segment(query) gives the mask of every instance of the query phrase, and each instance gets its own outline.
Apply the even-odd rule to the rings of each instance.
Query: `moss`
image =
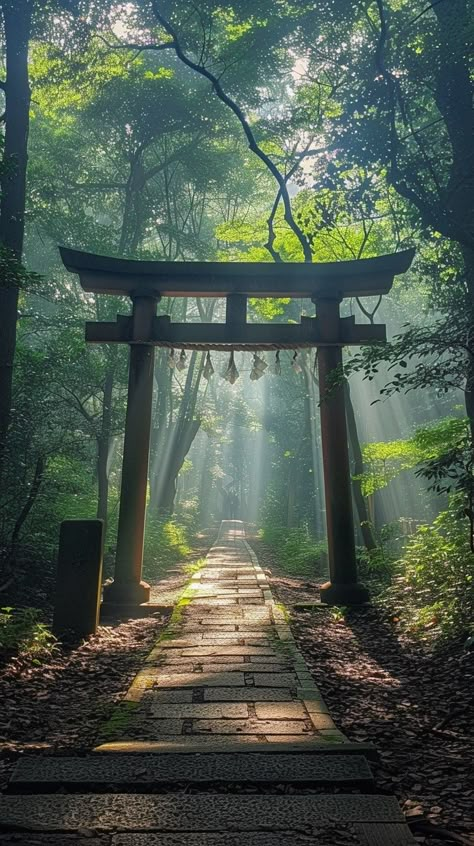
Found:
[[[337,735],[325,735],[324,737],[320,738],[324,743],[341,744],[345,742],[345,738]]]
[[[182,595],[175,605],[167,626],[158,639],[158,643],[167,640],[173,639],[177,634],[176,629],[182,619],[184,609],[188,606],[191,601],[191,597]]]
[[[128,730],[141,703],[137,701],[123,700],[113,710],[110,717],[99,732],[99,742],[104,742],[112,740],[119,740]],[[194,593],[191,581],[188,581],[174,607],[166,627],[158,639],[157,644],[161,642],[175,638],[180,626],[185,608],[190,604]],[[206,559],[201,559],[186,567],[185,571],[192,575],[204,566]]]
[[[195,574],[201,570],[205,566],[206,562],[206,558],[201,558],[194,562],[184,565],[183,570],[185,573],[191,576]]]
[[[99,736],[99,742],[115,739],[119,739],[129,727],[140,704],[139,702],[122,701],[114,709],[110,718],[104,726],[100,729]]]
[[[283,616],[286,623],[289,623],[290,619],[290,614],[286,606],[282,603],[275,603],[275,606],[280,612]]]

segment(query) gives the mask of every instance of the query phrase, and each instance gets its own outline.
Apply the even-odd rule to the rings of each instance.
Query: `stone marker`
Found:
[[[96,633],[99,619],[100,596],[102,576],[102,559],[104,524],[102,520],[96,519],[66,520],[61,523],[53,623],[53,633],[60,637],[67,634],[80,638]]]

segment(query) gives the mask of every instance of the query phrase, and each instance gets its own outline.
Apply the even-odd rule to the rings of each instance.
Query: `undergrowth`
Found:
[[[259,534],[260,538],[270,547],[274,550],[279,564],[289,575],[305,577],[313,577],[325,576],[327,572],[327,547],[325,542],[317,541],[310,535],[305,527],[294,528],[290,529],[265,523]]]
[[[188,530],[182,525],[172,519],[148,518],[146,528],[143,570],[144,579],[158,579],[166,575],[170,567],[186,558],[192,552]]]
[[[409,634],[435,640],[445,638],[470,637],[474,632],[474,555],[471,550],[467,523],[462,514],[462,503],[457,496],[453,496],[447,509],[439,514],[432,524],[419,526],[413,535],[408,538],[402,550],[394,543],[390,526],[384,527],[379,534],[380,548],[369,552],[363,549],[357,551],[360,580],[368,586],[373,601],[385,607],[399,626]],[[304,528],[288,529],[280,526],[264,525],[259,537],[274,551],[277,562],[288,575],[303,578],[317,578],[325,574],[325,544],[313,540]]]
[[[27,608],[17,609],[10,607],[2,607],[0,611],[0,652],[30,658],[34,663],[38,663],[50,656],[56,648],[56,639],[46,624],[42,620],[42,612],[35,608]]]
[[[474,627],[474,555],[471,550],[466,522],[460,518],[460,504],[457,497],[453,497],[447,510],[440,513],[431,525],[421,525],[409,540],[403,557],[394,563],[392,583],[385,597],[391,602],[398,604],[400,620],[405,627],[414,633],[432,631],[434,636],[470,635]]]

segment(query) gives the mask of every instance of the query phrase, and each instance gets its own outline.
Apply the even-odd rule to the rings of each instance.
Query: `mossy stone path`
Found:
[[[1,832],[0,843],[23,844],[90,843],[96,846],[171,846],[175,844],[213,846],[281,846],[296,843],[323,846],[409,846],[414,843],[394,798],[376,795],[368,760],[376,751],[369,745],[351,743],[334,724],[318,688],[294,642],[284,609],[275,603],[265,575],[246,540],[242,522],[223,521],[218,539],[201,570],[194,574],[165,631],[109,721],[103,726],[97,748],[88,757],[27,757],[18,763],[11,782],[9,794],[0,798]]]
[[[153,751],[179,744],[180,748],[210,745],[260,744],[262,750],[282,741],[307,746],[316,743],[344,742],[345,738],[334,724],[291,634],[284,610],[275,603],[265,575],[245,538],[243,523],[226,520],[203,568],[194,575],[164,635],[148,657],[146,665],[133,682],[125,698],[102,733],[105,742],[98,746],[99,751]]]

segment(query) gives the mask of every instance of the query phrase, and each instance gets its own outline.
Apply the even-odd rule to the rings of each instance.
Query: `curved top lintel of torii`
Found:
[[[175,297],[224,297],[234,294],[252,297],[331,298],[337,299],[387,294],[390,290],[395,276],[405,273],[412,263],[415,251],[411,249],[372,258],[324,263],[226,262],[194,262],[142,261],[97,255],[60,246],[61,257],[66,268],[79,276],[84,291],[105,294],[130,295],[137,290],[156,295]]]

